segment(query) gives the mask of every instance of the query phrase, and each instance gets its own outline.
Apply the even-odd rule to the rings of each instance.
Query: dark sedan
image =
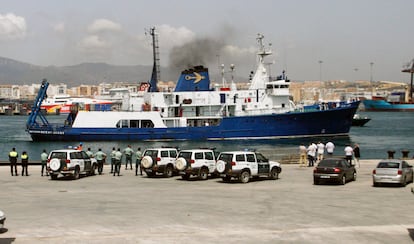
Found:
[[[341,158],[328,158],[324,159],[315,167],[313,175],[314,179],[314,184],[317,185],[324,181],[337,182],[343,185],[349,181],[356,181],[357,173],[354,165],[349,164],[345,159]]]

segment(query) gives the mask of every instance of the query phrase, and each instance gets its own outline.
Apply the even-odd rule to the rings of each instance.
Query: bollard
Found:
[[[402,153],[402,159],[408,159],[408,157],[409,151],[407,150],[403,150],[401,151]]]
[[[388,155],[388,159],[393,159],[394,157],[395,151],[394,150],[391,150],[387,151]]]

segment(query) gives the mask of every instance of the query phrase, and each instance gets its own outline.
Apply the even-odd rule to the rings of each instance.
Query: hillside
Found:
[[[152,65],[119,66],[102,63],[86,63],[70,66],[40,66],[22,62],[7,58],[0,57],[0,85],[9,84],[21,85],[26,84],[31,84],[39,82],[45,78],[50,82],[55,83],[66,83],[69,87],[76,86],[83,84],[87,85],[98,84],[104,82],[108,83],[121,82],[140,82],[149,81],[152,70]],[[166,81],[176,81],[180,75],[180,71],[174,70],[167,67],[161,67],[161,80]],[[209,70],[211,80],[217,80],[221,84],[221,78],[215,68]],[[245,82],[248,78],[235,75],[235,82],[241,81]]]
[[[21,62],[11,59],[0,57],[0,84],[14,84],[18,85],[35,83],[45,78],[52,82],[60,83],[60,82],[68,84],[68,86],[72,86],[82,84],[97,84],[101,82],[109,82],[109,83],[118,81],[127,82],[136,82],[147,81],[151,75],[152,67],[140,65],[132,66],[118,66],[101,63],[86,63],[70,66],[64,66],[60,67],[56,66],[39,66]]]

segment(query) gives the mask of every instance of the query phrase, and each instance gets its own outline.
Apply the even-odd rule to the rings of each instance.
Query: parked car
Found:
[[[199,179],[203,180],[207,180],[209,175],[215,174],[216,166],[216,155],[214,150],[210,149],[193,149],[191,150],[183,150],[179,152],[177,159],[175,162],[175,166],[182,178],[188,180],[192,175],[196,175]]]
[[[357,173],[355,167],[351,164],[347,162],[344,158],[327,158],[320,161],[318,165],[315,167],[313,172],[314,184],[317,185],[324,181],[337,182],[343,185],[347,183],[345,182],[351,181],[355,181],[357,177]]]
[[[413,183],[413,172],[412,165],[409,165],[406,161],[397,159],[388,159],[386,160],[381,160],[373,171],[372,173],[373,183],[374,187],[384,183],[394,184],[398,184],[405,187],[407,183]]]
[[[143,157],[141,161],[141,165],[144,171],[148,177],[153,177],[158,173],[162,173],[166,177],[172,177],[174,173],[175,169],[175,162],[178,152],[176,148],[152,148],[144,150]]]
[[[217,163],[216,164],[216,169],[224,181],[229,181],[233,178],[237,178],[241,183],[248,183],[251,177],[257,177],[264,176],[274,180],[278,179],[280,173],[282,169],[280,163],[272,161],[270,161],[260,153],[248,151],[231,151],[229,152],[223,152],[219,154]]]
[[[56,180],[60,174],[64,176],[73,176],[74,179],[78,179],[82,175],[94,175],[98,166],[96,158],[90,158],[85,151],[78,150],[74,149],[62,149],[60,150],[55,150],[51,151],[48,157],[47,165],[47,169],[50,175],[52,180]]]
[[[4,228],[4,222],[5,224],[6,217],[3,211],[0,210],[0,229]]]

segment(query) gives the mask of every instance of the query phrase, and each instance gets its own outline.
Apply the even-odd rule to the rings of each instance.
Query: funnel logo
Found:
[[[194,80],[194,84],[198,83],[199,82],[203,79],[205,79],[205,76],[203,76],[196,72],[192,73],[194,74],[194,76],[186,75],[185,78],[187,80]]]

